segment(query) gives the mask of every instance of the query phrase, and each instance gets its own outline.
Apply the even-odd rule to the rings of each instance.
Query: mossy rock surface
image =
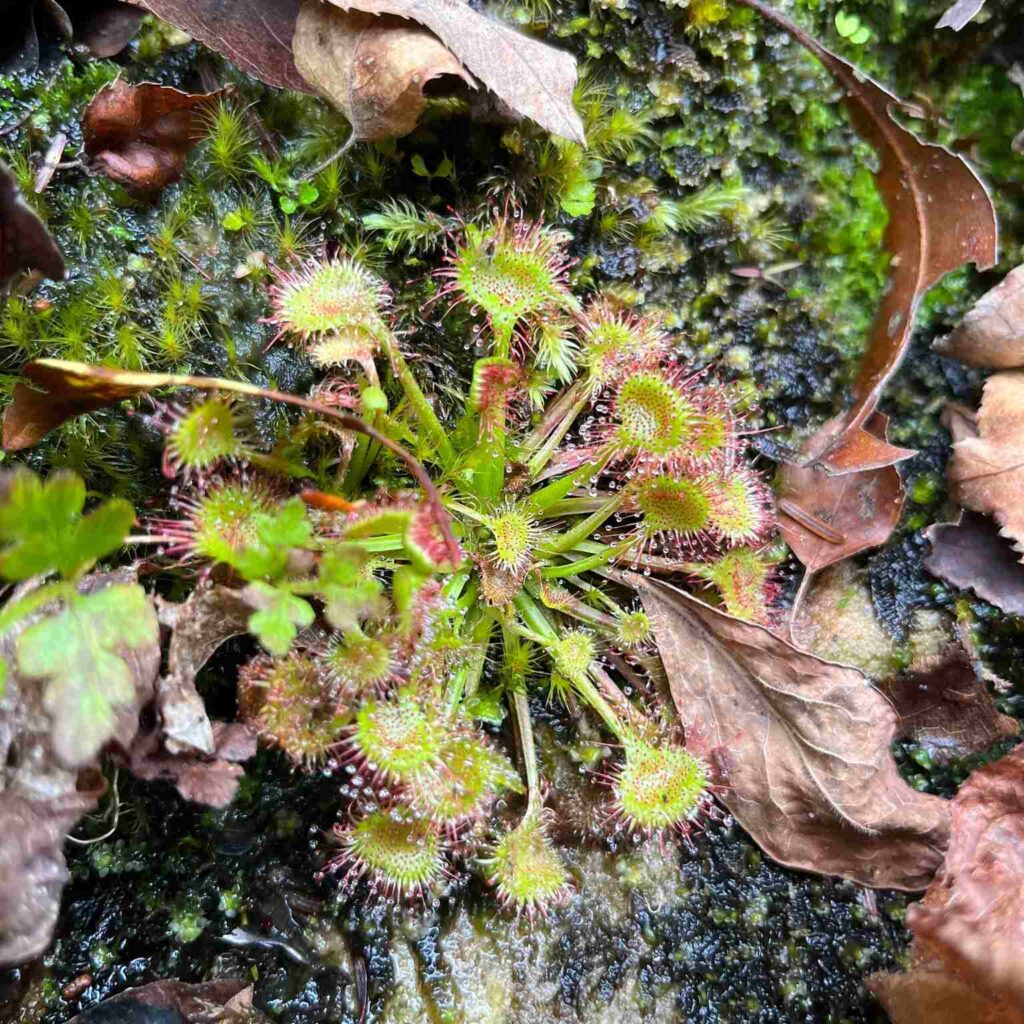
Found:
[[[69,255],[70,277],[8,303],[0,317],[1,386],[9,392],[21,361],[42,355],[230,375],[298,393],[314,381],[310,365],[273,339],[262,266],[287,259],[299,232],[314,249],[328,239],[367,250],[409,313],[401,325],[429,386],[464,381],[470,354],[447,344],[444,324],[430,307],[437,250],[387,252],[361,222],[388,198],[407,198],[434,212],[478,210],[493,176],[519,188],[529,208],[572,232],[577,288],[601,287],[645,311],[666,313],[684,355],[733,379],[759,401],[760,446],[769,459],[841,406],[886,276],[885,209],[872,184],[873,153],[850,130],[831,80],[802,50],[726,0],[692,0],[672,5],[608,0],[500,11],[575,52],[602,81],[616,107],[655,114],[635,150],[546,179],[537,171],[550,143],[527,126],[468,126],[463,115],[434,108],[416,133],[393,146],[359,147],[339,170],[316,178],[317,197],[291,215],[249,158],[283,153],[292,168],[315,163],[345,136],[344,122],[318,101],[268,90],[150,23],[120,63],[77,64],[49,51],[39,71],[0,84],[0,150],[28,187],[32,156],[64,130],[75,153],[83,104],[117,74],[195,89],[231,79],[251,111],[238,125],[253,140],[236,155],[212,141],[199,145],[185,177],[151,204],[136,203],[108,181],[64,170],[34,203]],[[122,816],[115,836],[69,851],[73,875],[53,949],[38,964],[0,975],[15,1020],[56,1024],[126,987],[161,978],[249,977],[259,1005],[280,1022],[336,1024],[367,1021],[538,1024],[554,1021],[860,1022],[886,1019],[863,985],[865,975],[905,961],[904,897],[775,867],[730,820],[709,822],[689,840],[629,844],[601,829],[600,785],[583,771],[566,723],[552,718],[541,751],[570,825],[557,837],[577,887],[569,905],[534,923],[503,917],[477,882],[460,882],[426,908],[395,910],[312,880],[339,808],[343,776],[294,774],[275,754],[260,754],[234,806],[221,813],[188,807],[163,786],[121,781]],[[1024,162],[1008,146],[1024,122],[1024,99],[1005,69],[1024,56],[1013,0],[988,0],[984,24],[960,36],[932,31],[944,3],[796,0],[785,7],[827,43],[905,96],[923,91],[940,116],[915,126],[943,142],[970,137],[1002,218],[1002,272],[1022,261]],[[931,353],[930,345],[996,277],[964,270],[931,291],[904,367],[886,394],[894,441],[921,450],[904,468],[911,497],[898,532],[887,547],[862,559],[860,603],[870,595],[889,659],[906,640],[916,612],[946,609],[978,625],[983,656],[1014,685],[1002,708],[1023,718],[1020,623],[950,592],[924,572],[921,528],[946,516],[944,468],[950,440],[937,421],[944,400],[976,401],[981,377]],[[147,508],[162,501],[158,435],[145,421],[113,411],[69,426],[26,458],[38,467],[71,466],[99,490],[125,493]],[[651,250],[631,235],[646,196],[678,197],[737,178],[751,190],[749,203]],[[221,717],[232,714],[234,669],[247,653],[238,642],[204,674],[204,692]],[[950,793],[971,765],[930,771],[905,744],[898,752],[914,785]],[[839,37],[833,20],[838,11],[859,16],[872,35],[863,45]],[[284,415],[262,408],[257,425],[269,441],[290,429]],[[88,970],[94,983],[74,1003],[62,998],[62,987]],[[594,212],[573,216],[589,182],[602,197]],[[455,176],[423,177],[416,168],[437,169],[447,157]],[[753,282],[732,272],[753,265],[773,276]],[[103,834],[106,823],[86,823],[82,838]]]

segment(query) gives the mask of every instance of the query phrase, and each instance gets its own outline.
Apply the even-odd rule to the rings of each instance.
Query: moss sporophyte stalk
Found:
[[[269,298],[280,341],[300,346],[329,374],[314,389],[318,402],[355,412],[379,434],[352,436],[310,415],[268,452],[236,399],[201,398],[189,407],[160,406],[153,419],[166,435],[165,470],[177,477],[176,515],[152,521],[152,539],[170,556],[217,580],[243,580],[253,612],[248,626],[266,649],[240,673],[241,717],[302,769],[332,764],[344,772],[348,797],[324,871],[390,896],[431,896],[460,864],[478,872],[513,911],[542,912],[572,892],[532,740],[531,701],[561,700],[589,710],[606,737],[612,763],[599,773],[609,787],[609,828],[642,833],[685,831],[708,806],[714,775],[699,749],[669,726],[653,692],[643,692],[638,658],[652,650],[651,623],[613,571],[670,566],[737,617],[767,622],[775,591],[769,558],[761,551],[775,527],[769,489],[745,459],[744,423],[727,385],[678,362],[671,337],[656,320],[622,309],[609,296],[573,294],[566,236],[507,207],[481,219],[452,220],[434,299],[446,331],[470,339],[478,355],[452,417],[442,419],[403,350],[400,314],[388,287],[352,254],[340,253],[274,272]],[[381,438],[399,442],[425,465],[449,522],[445,528]],[[492,733],[507,714],[514,725],[515,758]]]

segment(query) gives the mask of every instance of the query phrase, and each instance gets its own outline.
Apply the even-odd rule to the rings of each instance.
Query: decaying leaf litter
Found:
[[[701,736],[708,758],[721,767],[719,797],[768,853],[784,863],[873,885],[920,889],[930,880],[942,857],[949,822],[945,803],[900,783],[888,748],[896,732],[895,717],[868,677],[850,667],[827,664],[784,640],[784,604],[761,626],[740,622],[679,591],[672,598],[642,577],[617,576],[618,582],[638,590],[651,614],[673,696],[687,736]],[[854,406],[781,471],[777,489],[782,533],[810,574],[872,546],[883,544],[900,522],[905,488],[895,464],[914,453],[888,443],[876,406],[902,355],[925,284],[970,258],[982,266],[995,260],[995,225],[980,182],[958,156],[917,143],[891,119],[890,99],[854,74],[843,61],[798,35],[853,92],[854,121],[882,152],[881,191],[889,206],[893,283],[883,300],[876,331],[853,387]],[[231,27],[234,18],[253,14],[253,5],[199,4],[184,9],[153,3],[153,10],[273,83],[313,88],[346,114],[351,127],[347,144],[408,134],[430,104],[421,86],[436,75],[444,77],[457,110],[473,116],[482,109],[466,91],[492,90],[498,100],[491,107],[510,124],[524,116],[572,143],[581,138],[582,124],[569,103],[576,70],[566,77],[561,56],[531,68],[531,76],[502,78],[510,63],[487,60],[514,43],[486,24],[452,22],[453,12],[424,3],[373,8],[379,24],[329,5],[280,5],[272,17],[284,19],[283,38],[265,18],[245,20],[244,32]],[[174,777],[182,794],[220,805],[229,799],[251,749],[247,740],[221,752],[222,724],[212,727],[189,678],[221,640],[245,631],[251,610],[238,615],[232,590],[231,611],[204,610],[214,620],[209,638],[196,640],[201,651],[155,684],[162,723],[129,753],[140,776]],[[47,387],[43,394],[23,387],[5,415],[5,444],[12,448],[36,443],[58,422],[133,396],[155,384],[204,384],[180,374],[144,382],[130,374],[56,361],[37,363],[29,376]],[[964,505],[992,515],[1010,538],[1014,538],[1013,380],[991,378],[972,437],[959,439],[949,468],[952,497]],[[152,200],[184,171],[189,151],[201,138],[201,121],[187,128],[136,107],[116,142],[85,143],[93,167]],[[948,706],[900,709],[895,679],[876,678],[901,714],[930,716],[916,739],[957,743],[966,734],[959,727],[989,714],[980,736],[1011,735],[1012,727],[988,710],[975,711],[998,685],[955,652],[947,660],[967,690],[981,686],[973,698],[957,683],[945,685],[951,704],[971,705],[961,724]],[[325,54],[319,38],[295,51],[294,71],[307,70],[301,86],[292,75],[292,55],[283,61],[279,46],[294,18],[297,25],[314,14],[344,68],[345,48],[351,46],[353,69],[381,54],[411,52],[394,38],[422,40],[425,54],[399,69],[393,86],[363,85],[354,70],[324,79]],[[900,197],[903,178],[886,190],[886,158],[906,167],[923,160],[919,179],[910,173],[910,190],[926,197],[932,188],[951,190],[939,207],[950,224],[934,224],[907,213],[918,208]],[[12,273],[46,261],[46,238],[27,217],[13,214],[6,222],[28,233],[14,237]],[[732,678],[745,679],[748,693],[764,692],[770,712],[753,712],[757,725],[721,712],[736,702],[721,685]],[[49,694],[62,678],[41,642],[17,654],[21,671],[49,682]],[[59,727],[65,703],[50,702],[52,756],[66,768],[76,757]],[[819,716],[808,684],[784,694],[795,678],[821,680],[837,717]],[[69,607],[39,624],[59,636],[62,621],[93,621],[68,598]],[[939,575],[984,597],[992,587],[966,579],[962,570]],[[96,644],[86,639],[81,663],[101,656],[103,613],[98,611]],[[865,748],[841,721],[846,717],[871,734],[870,761],[861,761]],[[946,346],[951,354],[987,311],[980,307]],[[101,696],[114,709],[128,705],[123,686]],[[161,604],[160,621],[181,627],[181,612]],[[58,857],[59,827],[44,842],[43,857]],[[94,685],[85,670],[64,682],[74,687]],[[960,985],[983,989],[987,982],[967,972]],[[81,521],[81,504],[68,510],[73,536]],[[459,564],[457,539],[447,534],[451,565]],[[1015,996],[1001,991],[996,1000],[1006,1013]],[[433,524],[443,537],[448,520],[438,511]],[[51,879],[47,898],[51,918],[57,893]],[[128,646],[142,642],[119,630],[115,637]],[[140,618],[119,600],[116,614]],[[133,87],[159,96],[156,82]],[[999,317],[1007,320],[1007,302],[997,299]],[[914,722],[902,722],[903,734],[914,735]],[[678,572],[688,572],[685,557],[676,557]],[[355,25],[373,26],[374,41]],[[726,596],[721,577],[707,576]],[[62,271],[50,255],[51,277]],[[125,753],[130,739],[115,732]],[[931,687],[912,676],[906,685]],[[95,735],[115,735],[112,724]],[[689,662],[700,651],[699,671]],[[174,750],[185,736],[184,756]],[[192,102],[214,104],[198,94]],[[761,761],[749,756],[760,745]],[[6,540],[18,544],[17,529]]]

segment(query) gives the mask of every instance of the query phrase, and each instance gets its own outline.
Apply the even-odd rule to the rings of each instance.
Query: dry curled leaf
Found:
[[[480,13],[459,0],[324,0],[343,10],[356,10],[375,15],[389,15],[415,22],[428,28],[460,62],[515,113],[528,118],[554,134],[585,145],[585,136],[582,121],[571,102],[578,77],[576,61],[570,54],[524,35],[504,24]]]
[[[983,270],[996,263],[998,234],[994,208],[982,182],[961,157],[940,146],[922,142],[892,119],[891,110],[900,103],[899,99],[827,49],[763,0],[738,0],[782,28],[818,58],[846,92],[846,103],[854,127],[877,150],[880,166],[874,178],[890,215],[885,244],[893,256],[889,284],[876,315],[867,351],[853,386],[853,403],[827,449],[817,454],[818,461],[834,472],[851,472],[898,461],[906,455],[865,430],[885,386],[898,366],[910,338],[917,310],[924,293],[945,275],[970,261]]]
[[[0,967],[15,965],[39,955],[48,946],[57,921],[63,887],[69,876],[63,853],[65,837],[79,819],[94,808],[102,787],[81,793],[75,788],[74,775],[69,775],[63,792],[48,792],[44,797],[32,798],[14,791],[0,792],[0,830],[5,838],[0,845]]]
[[[351,124],[353,140],[376,141],[404,136],[413,130],[425,105],[424,87],[444,75],[474,87],[474,80],[435,35],[414,23],[390,16],[375,16],[358,11],[344,12],[318,0],[303,0],[296,25],[293,48],[297,67],[314,89],[342,112]]]
[[[981,297],[950,335],[936,342],[933,347],[941,354],[958,360],[970,366],[998,369],[1008,369],[1024,366],[1024,266],[1020,266],[1009,273],[1001,283]]]
[[[162,748],[159,734],[153,734],[137,739],[130,753],[129,767],[133,775],[144,780],[166,779],[173,782],[180,795],[187,800],[220,809],[229,804],[236,794],[239,782],[244,773],[240,763],[255,756],[257,748],[256,737],[243,724],[216,722],[213,726],[213,748],[211,757],[170,754]]]
[[[43,222],[24,201],[18,189],[13,171],[0,159],[0,294],[14,276],[26,270],[34,270],[51,279],[64,278],[65,268],[62,253]]]
[[[0,3],[0,12],[4,17],[5,34],[0,46],[0,74],[34,70],[38,66],[42,42],[54,39],[73,45],[76,56],[103,59],[120,52],[136,32],[142,14],[118,0],[8,0]]]
[[[889,750],[896,731],[895,712],[857,670],[820,660],[761,627],[736,620],[659,581],[636,577],[631,580],[652,620],[675,704],[685,727],[703,732],[726,752],[733,767],[719,797],[765,852],[784,865],[821,873],[841,875],[868,886],[915,890],[925,887],[940,863],[949,828],[945,801],[913,791],[900,777]]]
[[[163,979],[145,985],[126,989],[103,1001],[100,1005],[124,1003],[144,1005],[173,1011],[190,1024],[227,1024],[231,1022],[254,1022],[263,1019],[261,1014],[253,1010],[252,1002],[253,990],[245,981],[225,979],[196,983],[189,983],[171,979]],[[84,1024],[93,1014],[87,1012],[72,1018],[69,1024]]]
[[[151,196],[182,176],[188,153],[205,133],[204,125],[211,109],[223,92],[192,94],[155,83],[129,84],[120,78],[100,90],[87,106],[83,115],[83,139],[85,151],[94,167],[136,196]]]
[[[167,660],[167,672],[156,685],[157,709],[161,719],[164,746],[173,754],[201,753],[211,755],[215,752],[215,736],[202,699],[194,685],[199,672],[222,644],[232,637],[244,634],[252,610],[235,591],[225,587],[199,587],[180,605],[163,602],[159,605],[161,621],[172,628]]]
[[[240,69],[272,86],[302,91],[311,91],[294,64],[291,45],[300,0],[129,0],[191,36],[211,49],[225,56]]]
[[[777,483],[779,526],[785,540],[809,572],[814,572],[886,541],[899,520],[905,497],[902,481],[898,470],[890,464],[835,476],[815,462],[817,454],[827,449],[842,426],[842,420],[838,418],[828,422],[810,438],[805,448],[812,460],[806,465],[784,465],[779,471]],[[877,412],[866,428],[884,441],[887,419]]]
[[[976,417],[977,437],[966,436],[955,442],[947,471],[952,498],[965,508],[993,515],[1001,527],[1003,535],[1011,540],[1018,551],[1024,551],[1024,369],[996,373],[985,382],[981,406]]]
[[[1020,746],[998,761],[973,773],[951,802],[952,830],[946,860],[921,902],[908,910],[907,922],[913,934],[913,966],[905,975],[875,974],[868,982],[897,1024],[1024,1024],[1024,781],[1024,746]]]
[[[991,518],[974,512],[963,512],[956,523],[933,524],[924,531],[931,544],[931,553],[923,561],[929,572],[956,587],[973,590],[978,596],[1009,614],[1024,616],[1024,567],[1013,550],[1012,543],[1000,535],[998,528]]]
[[[936,763],[946,763],[950,757],[983,752],[1000,740],[1016,736],[1020,730],[1017,721],[999,712],[986,686],[986,676],[968,650],[961,643],[951,643],[944,650],[917,663],[910,670],[880,683],[880,689],[891,702],[898,716],[898,735],[912,739],[926,750]]]
[[[961,30],[984,8],[985,0],[957,0],[945,12],[936,25],[936,29],[950,28],[957,32]]]

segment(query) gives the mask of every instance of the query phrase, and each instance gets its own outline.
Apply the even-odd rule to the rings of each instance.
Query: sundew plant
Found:
[[[715,781],[707,751],[674,729],[656,701],[625,685],[616,665],[639,665],[652,648],[651,624],[633,599],[621,571],[673,567],[734,615],[761,623],[769,618],[774,584],[763,548],[775,525],[768,488],[745,458],[744,426],[728,386],[681,363],[661,325],[598,294],[579,297],[570,289],[567,236],[508,207],[450,227],[433,301],[477,357],[453,417],[440,417],[405,358],[389,287],[351,254],[325,255],[276,272],[269,294],[280,342],[301,346],[326,375],[311,398],[354,414],[420,459],[435,487],[433,507],[392,451],[369,436],[353,437],[314,417],[300,421],[285,443],[264,452],[238,400],[212,395],[186,407],[161,407],[156,419],[166,435],[165,472],[178,478],[178,516],[149,524],[166,554],[222,579],[244,579],[254,609],[249,627],[266,649],[240,673],[240,714],[265,741],[282,749],[297,766],[345,765],[349,794],[324,871],[397,897],[434,893],[460,864],[479,872],[514,911],[542,911],[565,896],[570,879],[555,846],[533,739],[531,701],[560,701],[593,715],[614,755],[601,781],[609,786],[609,827],[646,834],[686,830],[708,806]],[[515,751],[501,748],[492,728],[507,716],[514,722]],[[516,806],[518,819],[498,827],[494,805]]]

